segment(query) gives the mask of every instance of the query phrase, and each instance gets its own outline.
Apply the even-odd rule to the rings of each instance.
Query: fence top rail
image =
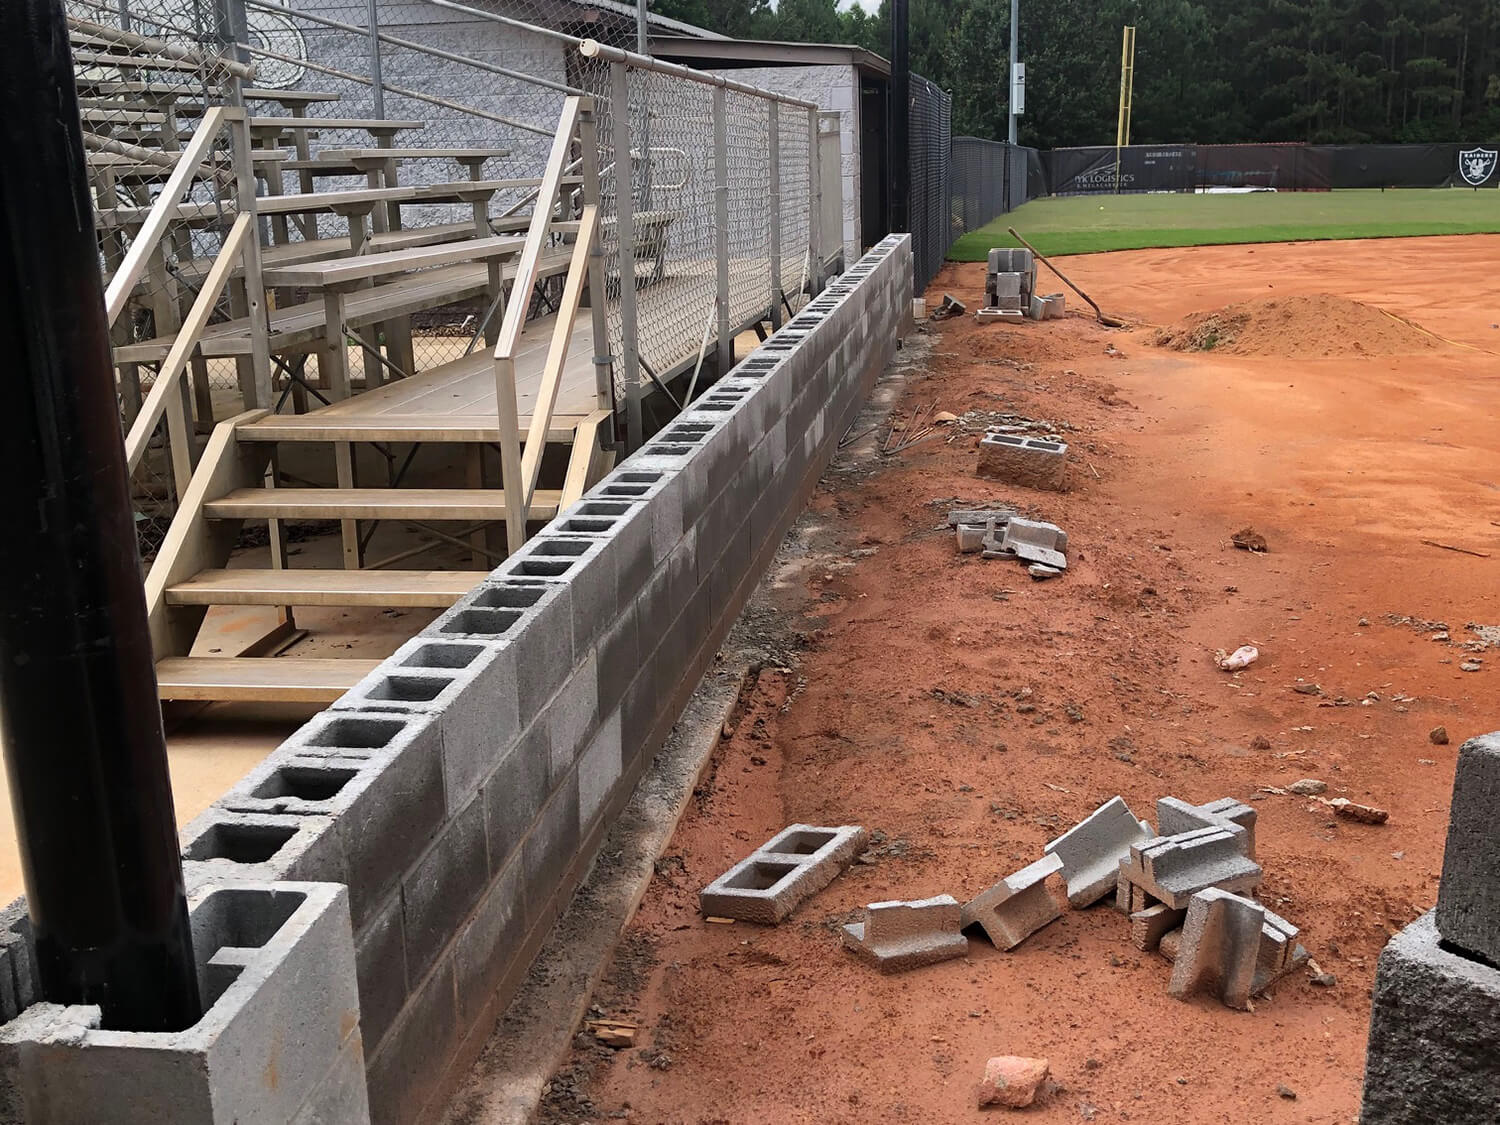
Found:
[[[68,20],[69,28],[129,50],[194,64],[208,70],[219,70],[246,80],[254,79],[255,68],[220,54],[203,52],[113,27],[80,17],[69,15]]]
[[[578,50],[585,58],[598,59],[614,63],[621,63],[633,69],[653,71],[706,85],[715,86],[809,110],[821,109],[816,103],[733,80],[719,75],[701,71],[679,64],[665,62],[643,55],[606,45],[592,39],[585,39],[579,45]]]

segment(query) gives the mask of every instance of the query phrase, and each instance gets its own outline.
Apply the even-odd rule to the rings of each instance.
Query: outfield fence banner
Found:
[[[1322,191],[1349,188],[1500,187],[1496,150],[1480,145],[1438,143],[1412,144],[1313,145],[1309,144],[1139,145],[1117,149],[1105,146],[1055,149],[1043,154],[1046,182],[1052,195],[1230,190]]]

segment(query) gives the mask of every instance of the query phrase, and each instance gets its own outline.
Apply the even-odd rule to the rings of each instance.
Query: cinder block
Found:
[[[1500,806],[1500,732],[1469,739],[1460,749],[1450,809],[1450,820],[1434,922],[1445,940],[1464,952],[1500,966],[1500,833],[1496,829],[1496,816]]]
[[[424,978],[439,953],[452,939],[489,882],[483,799],[477,794],[466,808],[458,812],[402,881],[403,925],[408,976],[413,982]]]
[[[924,900],[879,902],[867,905],[865,922],[846,924],[842,930],[844,947],[883,972],[899,972],[967,955],[969,945],[960,930],[961,908],[952,896],[944,894]]]
[[[0,1080],[16,1119],[36,1125],[64,1125],[107,1120],[112,1125],[160,1125],[164,1122],[192,1122],[207,1125],[281,1125],[299,1119],[305,1106],[333,1104],[337,1122],[363,1123],[371,1120],[363,1082],[350,1083],[340,1061],[346,1053],[361,1054],[354,951],[344,888],[331,884],[254,883],[212,890],[191,906],[194,943],[209,1009],[194,1026],[179,1032],[127,1032],[101,1029],[99,1008],[37,1003],[0,1029]]]
[[[1299,929],[1268,909],[1264,909],[1264,918],[1252,994],[1257,996],[1279,979],[1307,963],[1309,955],[1306,949],[1296,941]]]
[[[1174,910],[1161,902],[1130,914],[1132,944],[1143,951],[1152,952],[1158,948],[1164,935],[1182,925],[1186,914],[1186,910]]]
[[[526,901],[538,912],[548,901],[562,881],[564,873],[578,853],[582,839],[579,815],[578,781],[576,771],[554,782],[554,790],[522,844]]]
[[[979,925],[997,948],[1007,950],[1013,949],[1034,933],[1061,916],[1061,909],[1046,888],[1045,878],[1062,870],[1062,860],[1054,854],[1049,854],[1001,881],[966,904],[961,911],[961,927],[966,930],[972,925]]]
[[[1255,858],[1255,827],[1257,813],[1254,808],[1232,798],[1222,798],[1196,807],[1172,796],[1158,799],[1157,806],[1158,831],[1161,836],[1172,836],[1205,828],[1227,825],[1237,826],[1243,832],[1239,838],[1245,855],[1251,859]]]
[[[486,833],[492,866],[499,868],[518,847],[541,810],[549,794],[550,748],[547,725],[539,720],[526,730],[503,757],[483,785],[486,814]]]
[[[1069,902],[1076,909],[1082,909],[1116,890],[1120,860],[1128,856],[1132,845],[1151,837],[1150,827],[1136,818],[1118,795],[1073,828],[1045,845],[1044,852],[1057,855],[1063,861],[1062,874],[1067,884]]]
[[[282,802],[287,811],[324,812],[334,820],[343,858],[341,877],[350,887],[350,909],[356,928],[362,929],[369,910],[382,901],[433,839],[447,816],[441,738],[436,715],[330,711],[321,713],[288,739],[276,754],[231,791],[221,802],[227,809],[254,808],[257,802]],[[274,775],[281,765],[321,757],[333,771],[362,760],[366,764],[329,796],[323,806],[300,797],[276,795],[288,780]],[[298,867],[280,877],[313,878]]]
[[[1019,272],[993,271],[987,275],[987,292],[993,305],[995,298],[1004,297],[1020,298],[1022,294],[1023,278]]]
[[[458,1000],[458,1013],[461,1026],[469,1027],[479,1015],[504,976],[525,937],[527,920],[522,882],[522,860],[518,855],[502,868],[487,889],[473,916],[458,935],[453,958]]]
[[[1039,298],[1043,306],[1042,318],[1047,320],[1061,318],[1065,315],[1066,305],[1066,297],[1064,293],[1046,294]]]
[[[824,888],[850,865],[866,844],[867,832],[860,826],[821,827],[793,824],[780,832],[760,848],[717,878],[700,892],[700,911],[705,915],[729,917],[762,924],[776,924],[792,912],[802,901]]]
[[[372,1125],[400,1125],[419,1120],[421,1111],[436,1094],[446,1066],[465,1030],[457,1017],[453,969],[450,959],[444,959],[428,979],[415,987],[411,999],[381,1045],[381,1049],[370,1057],[367,1069]]]
[[[998,542],[989,552],[996,555],[1018,558],[1025,562],[1038,564],[1058,570],[1066,570],[1067,562],[1064,552],[1067,542],[1067,535],[1059,526],[1045,522],[1028,520],[1018,516],[1010,519],[1001,528],[997,528]]]
[[[1263,908],[1257,903],[1217,888],[1210,888],[1191,896],[1168,990],[1170,996],[1184,1000],[1202,989],[1212,989],[1227,1007],[1249,1010],[1265,915]]]
[[[1024,310],[1021,305],[1021,298],[1000,297],[995,299],[995,303],[977,310],[975,314],[975,320],[980,323],[984,323],[1000,321],[1018,321],[1024,319]]]
[[[399,891],[393,891],[381,906],[372,913],[363,930],[355,933],[355,959],[361,1011],[361,1024],[366,1053],[376,1052],[384,1036],[406,1001],[408,994],[401,897]]]
[[[1158,837],[1131,845],[1128,857],[1118,866],[1119,890],[1128,894],[1127,888],[1138,888],[1147,898],[1144,904],[1129,898],[1120,907],[1131,912],[1157,901],[1165,903],[1173,909],[1186,909],[1193,896],[1206,889],[1216,888],[1231,892],[1252,892],[1262,881],[1262,868],[1244,855],[1244,831],[1236,825],[1227,823],[1167,837]]]
[[[989,273],[1006,272],[1030,272],[1034,270],[1034,261],[1031,251],[1024,248],[993,248],[988,252],[987,269]]]
[[[464,805],[507,747],[515,740],[520,728],[515,644],[500,645],[419,637],[402,646],[396,653],[333,705],[331,709],[435,715],[441,739],[446,808],[452,811]],[[479,587],[471,596],[475,606],[488,607],[496,601],[541,596],[541,590]]]
[[[600,719],[598,709],[597,656],[591,653],[563,684],[553,699],[546,706],[537,720],[546,723],[551,756],[549,777],[560,777],[570,769],[586,746]]]
[[[579,805],[580,824],[586,826],[590,824],[609,798],[624,772],[621,735],[621,712],[616,710],[599,726],[590,744],[582,753],[578,763]]]
[[[333,817],[234,812],[219,806],[211,806],[181,830],[184,877],[190,896],[219,886],[287,879],[327,882],[348,882],[348,876],[342,840]]]
[[[1362,1125],[1490,1125],[1497,1116],[1496,1044],[1500,1042],[1500,968],[1464,956],[1446,943],[1430,911],[1398,933],[1386,946],[1377,963],[1360,1119]]]
[[[1066,488],[1066,462],[1068,447],[1065,443],[1017,435],[989,433],[981,441],[977,472],[980,476],[1004,481],[1016,485],[1046,490],[1060,491]]]

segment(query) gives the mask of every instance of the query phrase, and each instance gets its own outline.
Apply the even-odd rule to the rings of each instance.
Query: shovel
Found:
[[[1093,309],[1099,322],[1105,326],[1115,328],[1128,327],[1126,323],[1106,315],[1095,302],[1043,255],[1012,228],[1008,228],[1008,233],[1033,253],[1034,257],[1042,262]]]

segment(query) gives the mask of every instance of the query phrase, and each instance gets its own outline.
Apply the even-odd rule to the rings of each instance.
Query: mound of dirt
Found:
[[[1181,351],[1212,351],[1245,356],[1321,357],[1354,353],[1395,354],[1427,350],[1439,346],[1438,340],[1375,306],[1328,294],[1264,299],[1234,304],[1215,311],[1193,313],[1174,324],[1155,332],[1153,344]]]

